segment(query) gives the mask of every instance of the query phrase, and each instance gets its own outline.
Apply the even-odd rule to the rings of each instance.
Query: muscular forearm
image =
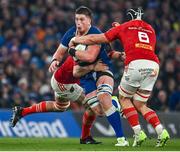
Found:
[[[57,59],[60,63],[61,62],[64,56],[64,54],[65,54],[67,49],[62,47],[61,44],[57,49],[53,56],[53,59]]]
[[[88,73],[94,69],[94,65],[90,65],[88,66],[82,67],[78,65],[74,66],[73,72],[73,76],[77,78],[79,78],[83,76]]]
[[[60,51],[56,51],[53,56],[53,59],[56,59],[61,62],[63,57],[62,56],[59,52]]]
[[[108,43],[108,41],[104,34],[89,34],[91,35],[81,36],[82,37],[77,37],[74,39],[74,43],[81,44],[92,45],[93,44]]]
[[[84,51],[77,51],[76,53],[76,57],[81,61],[91,63],[96,59],[91,55],[93,54],[87,53]]]

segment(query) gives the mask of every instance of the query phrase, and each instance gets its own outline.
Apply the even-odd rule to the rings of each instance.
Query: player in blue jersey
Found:
[[[79,51],[74,48],[70,48],[69,51],[70,55],[71,55],[81,61],[80,64],[75,66],[75,70],[77,67],[86,65],[91,64],[100,59],[110,68],[107,71],[103,72],[93,72],[93,71],[81,78],[81,84],[85,90],[87,101],[91,107],[92,109],[97,106],[99,102],[109,122],[113,128],[115,132],[118,139],[118,144],[117,142],[116,146],[126,146],[129,144],[128,143],[124,137],[122,132],[121,123],[119,115],[111,101],[111,97],[113,89],[114,82],[111,62],[106,52],[105,48],[105,44],[101,44],[103,45],[95,45],[87,46],[87,47],[86,51]],[[77,29],[76,36],[80,36],[92,33],[100,34],[102,32],[92,25],[91,27],[91,16],[87,8],[85,7],[80,7],[76,12],[75,18],[76,26]],[[84,26],[87,22],[87,30],[81,33],[80,31],[82,31],[85,26]]]
[[[110,61],[105,50],[105,44],[102,45],[91,45],[87,47],[85,52],[90,52],[91,56],[86,58],[87,57],[83,55],[81,58],[81,54],[77,55],[80,51],[77,51],[73,48],[69,49],[70,55],[74,56],[76,54],[79,61],[75,68],[74,73],[78,72],[78,69],[81,67],[91,64],[95,63],[99,58],[103,62],[108,65],[109,69],[104,72],[96,72],[92,71],[87,74],[81,78],[81,84],[84,89],[86,96],[86,101],[91,108],[97,110],[97,113],[101,113],[103,108],[103,112],[106,116],[109,122],[113,128],[116,134],[118,142],[115,146],[128,146],[128,143],[124,137],[121,125],[121,122],[119,113],[116,109],[112,104],[111,97],[114,83],[112,69]],[[51,71],[55,71],[57,67],[56,67],[62,59],[68,48],[68,45],[71,39],[75,36],[82,36],[88,34],[97,34],[101,33],[97,28],[91,25],[92,18],[92,14],[90,10],[86,7],[82,6],[77,9],[75,15],[75,22],[76,26],[73,27],[68,30],[63,37],[59,46],[57,50],[53,56],[53,59],[57,59],[51,65],[49,69]],[[85,127],[82,127],[82,134],[81,143],[86,142],[89,137],[90,128],[95,119],[95,114],[88,111],[86,111],[83,117],[83,122],[89,117],[90,119],[84,123],[86,123]],[[77,52],[73,54],[74,50]]]

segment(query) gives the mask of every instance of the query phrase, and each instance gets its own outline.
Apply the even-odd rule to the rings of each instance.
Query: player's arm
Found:
[[[104,33],[100,34],[90,34],[85,36],[77,37],[72,38],[69,44],[69,47],[74,46],[76,44],[84,44],[88,45],[97,44],[105,43],[109,43],[109,41],[104,34]]]
[[[85,36],[77,37],[72,38],[69,44],[69,47],[73,46],[77,44],[84,44],[88,45],[97,44],[104,43],[108,43],[118,38],[119,33],[121,32],[121,27],[122,29],[121,25],[117,26],[116,26],[110,29],[106,32],[101,34],[90,34]]]
[[[67,50],[68,49],[62,46],[64,45],[60,44],[53,56],[52,59],[49,69],[50,72],[52,72],[56,71],[62,60]]]
[[[120,60],[124,61],[126,56],[125,53],[126,52],[121,52],[113,50],[114,51],[109,52],[108,55],[111,59],[116,60],[120,59]]]
[[[108,66],[102,62],[100,61],[99,61],[94,64],[82,67],[83,66],[75,65],[73,68],[73,76],[77,78],[79,78],[92,71],[100,71],[104,72],[104,71],[108,70]]]
[[[125,59],[125,52],[115,51],[112,46],[112,43],[107,43],[106,46],[106,50],[108,55],[110,59],[115,60],[119,60],[120,59],[122,61],[126,60]],[[118,25],[120,24],[116,22],[113,24],[118,24]]]
[[[87,47],[86,51],[79,51],[74,49],[76,48],[69,48],[69,49],[68,51],[71,56],[75,57],[79,60],[85,62],[91,63],[95,61],[100,51],[100,47],[102,46],[99,45],[91,45]]]
[[[50,67],[49,66],[49,71],[52,72],[56,71],[59,65],[62,61],[62,60],[65,55],[65,53],[66,53],[68,49],[68,45],[72,35],[73,31],[73,28],[75,27],[73,27],[69,29],[63,36],[61,40],[61,42],[53,56]]]
[[[72,38],[69,44],[69,47],[74,46],[76,44],[83,44],[90,45],[95,44],[108,43],[110,42],[112,38],[110,39],[108,39],[105,33],[100,33],[102,34],[90,34],[85,36],[77,37]],[[121,23],[115,22],[113,22],[112,25],[113,28],[106,32],[107,33],[108,31],[110,35],[111,33],[111,36],[115,37],[117,33],[118,32],[114,32],[117,31],[116,27],[121,25],[119,24]],[[113,32],[113,36],[112,34]]]

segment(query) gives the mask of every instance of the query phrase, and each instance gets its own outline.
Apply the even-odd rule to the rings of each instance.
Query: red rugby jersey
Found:
[[[55,73],[54,76],[57,82],[58,80],[58,82],[63,84],[67,84],[78,83],[79,85],[79,79],[74,77],[73,76],[73,67],[75,64],[75,63],[72,57],[70,56],[68,56],[68,57],[65,61],[58,69]]]
[[[128,22],[127,22],[116,27],[114,27],[109,30],[105,33],[106,38],[110,41],[112,41],[116,39],[119,39],[122,44],[126,54],[125,65],[129,64],[131,61],[141,59],[145,59],[154,61],[158,63],[159,65],[159,60],[155,53],[156,35],[154,29],[147,23],[141,20],[133,20]]]

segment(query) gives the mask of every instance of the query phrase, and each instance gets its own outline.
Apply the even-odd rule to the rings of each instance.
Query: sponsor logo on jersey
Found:
[[[140,48],[150,50],[152,51],[153,49],[151,45],[140,43],[136,43],[135,46],[136,48]]]

